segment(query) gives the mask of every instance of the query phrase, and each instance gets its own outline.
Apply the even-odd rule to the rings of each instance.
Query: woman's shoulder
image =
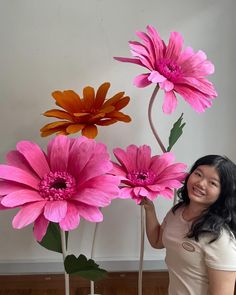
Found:
[[[208,248],[219,248],[227,250],[228,247],[233,249],[235,252],[236,254],[236,239],[232,232],[224,228],[222,228],[219,236],[215,241],[211,242],[210,242],[214,237],[214,235],[210,233],[204,233],[200,239],[201,244],[205,247]]]

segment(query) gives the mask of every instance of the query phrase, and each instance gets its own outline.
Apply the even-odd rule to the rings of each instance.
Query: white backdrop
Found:
[[[185,45],[189,45],[196,50],[201,49],[207,53],[208,57],[215,65],[216,72],[209,78],[215,85],[219,95],[211,109],[200,115],[196,113],[179,97],[179,106],[172,116],[161,114],[162,96],[160,92],[153,108],[153,119],[161,138],[166,145],[170,128],[183,111],[186,124],[183,135],[173,150],[178,161],[191,165],[198,157],[211,153],[224,154],[236,162],[235,139],[235,76],[236,60],[235,31],[236,25],[235,16],[236,2],[232,0],[165,0],[122,0],[118,1],[108,0],[0,0],[0,40],[1,44],[0,65],[0,90],[1,114],[0,134],[1,138],[0,151],[0,161],[3,162],[7,151],[15,147],[16,142],[23,139],[36,141],[44,148],[50,138],[40,138],[39,129],[51,120],[40,115],[46,110],[54,107],[54,101],[51,97],[51,91],[72,89],[80,93],[85,86],[89,85],[96,88],[105,81],[111,82],[110,95],[123,90],[132,98],[130,104],[123,110],[134,119],[129,124],[121,123],[107,127],[100,127],[97,140],[107,144],[110,151],[116,146],[124,147],[132,143],[139,145],[146,144],[152,146],[153,154],[161,153],[148,125],[147,114],[148,101],[155,85],[140,90],[131,84],[134,77],[142,72],[142,68],[129,64],[123,64],[113,60],[113,56],[130,56],[127,40],[137,40],[135,30],[145,31],[146,25],[150,24],[156,27],[163,39],[167,42],[171,31],[180,31],[184,37]],[[104,221],[99,227],[96,242],[95,259],[112,261],[119,260],[131,261],[139,258],[139,237],[140,209],[132,200],[115,200],[110,207],[103,209]],[[11,226],[11,221],[16,211],[1,211],[0,216],[0,262],[18,262],[61,261],[61,256],[43,248],[34,241],[31,226],[21,230],[14,230]],[[70,233],[70,251],[77,254],[82,253],[89,255],[94,225],[83,221],[78,229]],[[161,260],[164,256],[164,251],[154,250],[145,241],[145,260]],[[172,203],[160,197],[154,202],[161,221]]]

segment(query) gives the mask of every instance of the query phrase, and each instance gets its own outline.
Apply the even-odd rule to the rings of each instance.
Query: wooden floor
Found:
[[[64,279],[63,275],[40,275],[14,276],[0,276],[0,295],[64,295]],[[103,295],[137,295],[138,293],[137,289],[138,273],[132,272],[123,273],[119,272],[120,273],[110,273],[107,278],[95,283],[95,293]],[[168,283],[168,272],[143,272],[143,295],[167,295]],[[70,281],[70,295],[89,295],[89,282],[76,276],[71,276]]]

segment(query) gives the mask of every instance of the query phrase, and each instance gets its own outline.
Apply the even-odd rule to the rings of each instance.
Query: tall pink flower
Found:
[[[185,171],[186,165],[182,163],[174,163],[174,154],[167,152],[161,155],[151,156],[151,149],[149,146],[145,145],[138,147],[134,145],[129,145],[125,151],[120,148],[114,149],[114,154],[120,164],[113,163],[114,167],[112,173],[120,177],[121,183],[121,189],[120,198],[132,198],[139,204],[145,196],[151,200],[154,200],[159,195],[169,198],[173,198],[173,189],[181,187],[184,179],[186,175]]]
[[[0,165],[0,194],[2,197],[1,204],[6,207],[11,208],[20,207],[19,211],[13,219],[13,227],[19,229],[28,225],[34,222],[34,234],[37,240],[41,240],[46,232],[49,222],[59,223],[60,228],[65,231],[73,230],[79,225],[80,217],[92,222],[99,222],[103,220],[103,216],[98,207],[108,206],[113,198],[118,197],[119,191],[119,178],[106,174],[111,171],[113,166],[105,145],[84,137],[73,139],[60,135],[49,142],[46,155],[37,144],[29,141],[22,141],[18,143],[15,150],[7,153],[7,165]]]
[[[212,101],[217,95],[217,94],[212,83],[208,81],[205,77],[213,73],[214,71],[214,66],[207,58],[206,54],[201,50],[194,52],[192,48],[188,47],[183,50],[183,39],[180,33],[176,32],[171,33],[168,45],[166,45],[159,35],[155,28],[149,25],[147,28],[147,33],[138,31],[136,34],[142,41],[142,43],[135,41],[130,41],[129,45],[131,49],[131,53],[134,58],[114,57],[117,61],[133,63],[144,67],[148,69],[148,72],[137,76],[134,80],[134,84],[138,87],[146,87],[152,83],[159,84],[160,88],[164,90],[165,95],[164,98],[163,111],[166,113],[172,113],[175,109],[177,105],[177,99],[175,93],[180,94],[190,105],[196,112],[202,112],[212,105]]]

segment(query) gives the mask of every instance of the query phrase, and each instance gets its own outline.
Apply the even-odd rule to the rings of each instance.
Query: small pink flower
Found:
[[[149,146],[145,145],[138,147],[134,145],[129,145],[125,151],[120,148],[114,149],[114,154],[120,164],[113,163],[114,166],[112,174],[119,176],[122,184],[121,189],[120,198],[132,198],[139,204],[145,196],[151,200],[154,200],[159,195],[169,198],[173,198],[173,189],[181,187],[184,179],[186,175],[185,171],[186,165],[182,163],[174,163],[174,156],[172,153],[168,152],[151,157],[151,149]]]
[[[111,162],[105,145],[94,141],[85,137],[74,139],[61,135],[59,135],[49,142],[46,155],[37,144],[29,141],[22,141],[17,144],[15,151],[12,151],[7,154],[7,165],[0,165],[0,196],[1,206],[9,208],[21,207],[20,211],[16,215],[13,220],[13,227],[19,229],[28,225],[34,222],[34,235],[39,242],[42,239],[46,232],[49,222],[59,223],[61,229],[67,231],[75,229],[79,225],[80,217],[92,222],[99,222],[103,220],[103,216],[99,208],[109,205],[113,198],[118,197],[119,191],[119,178],[106,174],[111,171],[113,166]]]
[[[165,94],[163,107],[163,111],[169,114],[173,112],[177,105],[176,93],[180,94],[190,105],[196,112],[203,112],[212,105],[212,101],[217,95],[217,94],[212,83],[208,81],[205,77],[213,73],[214,71],[214,66],[207,58],[206,54],[202,51],[194,52],[192,48],[188,47],[183,50],[183,39],[180,33],[176,32],[171,33],[168,45],[166,45],[159,35],[155,28],[149,25],[147,28],[147,33],[138,31],[136,34],[141,39],[143,43],[135,41],[130,41],[129,44],[133,58],[114,57],[117,61],[133,63],[144,67],[148,69],[148,72],[137,76],[134,80],[134,84],[138,87],[146,87],[152,83],[159,84],[160,88],[163,89]]]

